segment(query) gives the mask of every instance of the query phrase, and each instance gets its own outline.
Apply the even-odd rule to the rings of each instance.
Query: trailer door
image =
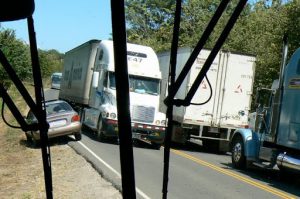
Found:
[[[214,124],[220,127],[231,128],[235,128],[244,127],[248,125],[248,121],[247,117],[250,109],[251,102],[251,98],[253,83],[255,66],[254,64],[255,58],[251,56],[241,55],[237,54],[233,54],[229,53],[223,54],[226,56],[224,64],[222,67],[223,69],[221,81],[221,86],[218,92],[218,96],[219,100],[217,105],[216,118],[214,118]]]
[[[193,123],[199,125],[211,125],[213,114],[214,105],[216,88],[218,80],[219,60],[219,54],[218,54],[212,64],[207,74],[207,78],[208,78],[212,87],[212,91],[211,91],[208,83],[206,79],[203,80],[193,98],[191,103],[202,103],[208,100],[210,96],[211,92],[212,96],[209,102],[203,105],[191,105],[186,107],[186,111],[184,117],[185,123]],[[209,50],[202,50],[195,61],[193,65],[189,75],[188,85],[187,92],[194,82],[197,76],[201,70],[210,52]]]

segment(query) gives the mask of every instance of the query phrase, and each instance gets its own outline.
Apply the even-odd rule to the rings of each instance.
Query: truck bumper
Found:
[[[142,124],[136,123],[132,123],[132,127],[133,135],[132,134],[133,139],[136,139],[144,141],[151,143],[153,142],[154,143],[161,144],[164,142],[165,134],[165,127],[155,126]]]
[[[156,143],[161,144],[164,142],[165,134],[165,127],[151,125],[136,123],[132,122],[132,138],[144,141],[151,143],[152,142]],[[104,135],[108,137],[118,137],[118,125],[116,120],[103,120],[104,124]]]

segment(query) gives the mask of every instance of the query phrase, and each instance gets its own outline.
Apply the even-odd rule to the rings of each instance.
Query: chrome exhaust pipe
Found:
[[[285,153],[281,153],[277,156],[277,160],[276,162],[278,167],[281,169],[281,168],[286,169],[293,171],[300,172],[300,157],[296,158],[286,154],[286,151]]]

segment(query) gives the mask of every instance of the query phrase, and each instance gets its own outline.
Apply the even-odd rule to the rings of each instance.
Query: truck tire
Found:
[[[232,164],[234,168],[243,169],[246,167],[246,158],[244,154],[244,147],[243,138],[242,140],[241,136],[237,136],[235,137],[234,137],[231,145],[231,149],[232,155],[231,154],[232,160]]]
[[[96,136],[98,141],[104,141],[105,138],[103,130],[103,124],[102,117],[99,117],[97,129]]]

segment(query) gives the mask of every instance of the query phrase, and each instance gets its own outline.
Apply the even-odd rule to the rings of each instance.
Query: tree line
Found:
[[[29,45],[24,42],[16,37],[15,30],[2,28],[0,31],[0,47],[9,62],[16,72],[19,78],[23,81],[28,81],[32,80],[32,67],[30,53]],[[45,78],[49,77],[54,72],[62,70],[64,54],[59,52],[54,49],[50,50],[46,50],[38,49],[39,59],[41,69],[42,77]],[[1,83],[3,83],[8,87],[11,83],[6,72],[0,62],[0,75]]]
[[[270,87],[274,79],[278,78],[278,73],[280,69],[282,53],[282,39],[285,34],[288,36],[289,44],[289,57],[300,45],[300,7],[300,0],[253,0],[248,2],[226,41],[222,48],[229,51],[238,52],[255,55],[257,59],[256,64],[256,68],[254,90],[258,87]],[[125,2],[127,29],[127,37],[129,42],[150,46],[158,52],[169,50],[171,46],[174,18],[175,4],[175,0],[126,0]],[[180,29],[179,45],[182,46],[194,47],[200,38],[208,23],[222,0],[182,0],[182,11]],[[0,29],[0,44],[2,50],[22,80],[30,79],[32,76],[29,46],[21,40],[16,38],[15,30],[3,29]],[[49,77],[52,72],[62,70],[64,54],[54,50],[45,50],[39,49],[39,58],[43,77]],[[238,1],[239,0],[231,0],[222,16],[206,44],[205,48],[212,48],[232,13]],[[7,74],[3,71],[3,67],[0,67],[0,77],[3,82],[7,79]]]
[[[300,24],[300,0],[259,0],[257,1],[249,1],[239,18],[222,48],[229,51],[238,52],[255,55],[257,59],[256,64],[255,82],[254,89],[258,87],[270,87],[274,79],[277,79],[281,64],[282,50],[282,39],[285,34],[288,36],[289,44],[289,57],[300,45],[299,32]],[[173,28],[175,4],[175,0],[126,0],[126,13],[128,28],[127,35],[129,42],[148,45],[154,48],[157,52],[170,50]],[[182,0],[182,9],[179,42],[180,46],[194,47],[200,38],[208,23],[222,0]],[[211,49],[215,43],[237,4],[238,0],[231,0],[205,46],[205,48]]]

